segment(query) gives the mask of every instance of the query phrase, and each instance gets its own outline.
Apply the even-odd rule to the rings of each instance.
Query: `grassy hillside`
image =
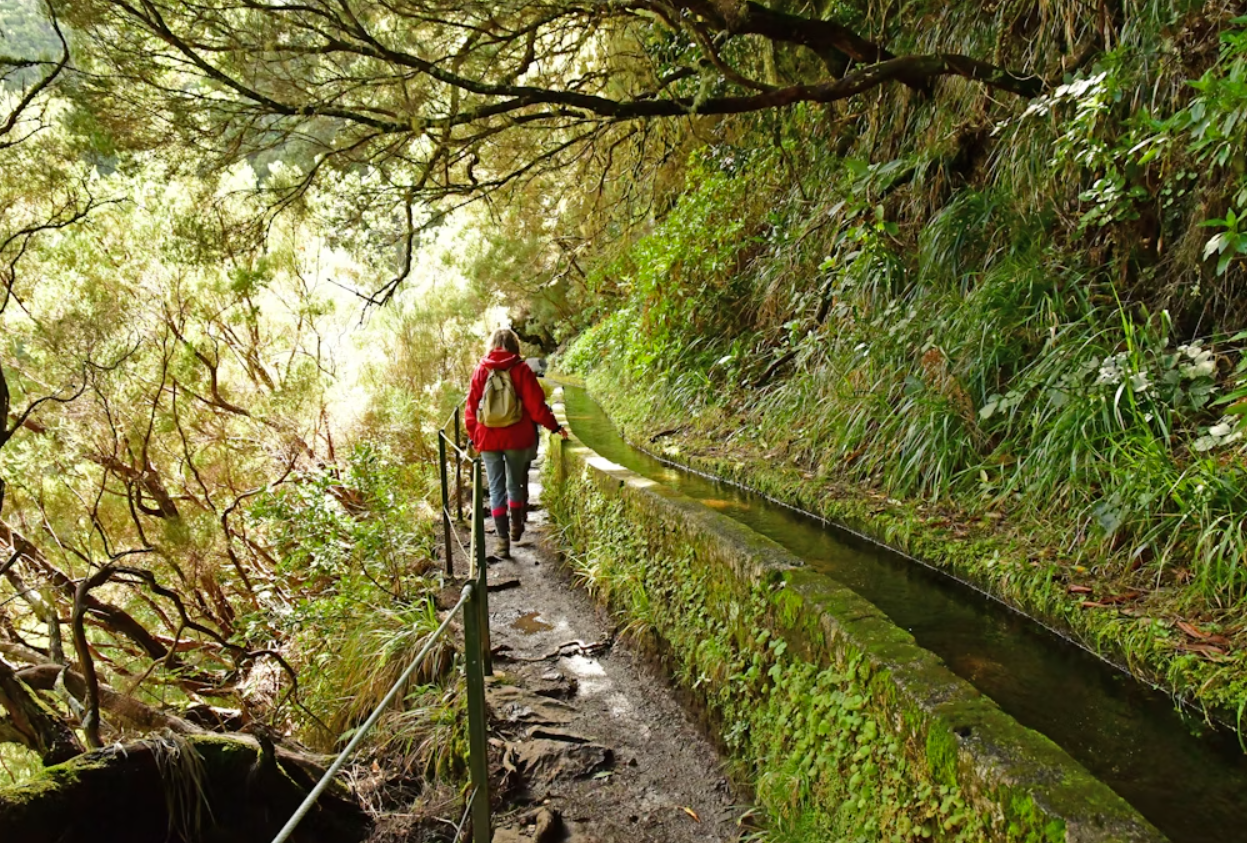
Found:
[[[869,3],[857,13],[897,51],[954,50],[1065,80],[1036,100],[1001,99],[962,79],[940,82],[929,94],[894,86],[830,108],[800,107],[744,125],[726,125],[693,156],[678,203],[625,249],[603,252],[588,271],[587,287],[604,302],[564,357],[564,365],[589,375],[635,439],[674,429],[662,442],[671,450],[868,528],[963,571],[1025,609],[1059,621],[1090,643],[1174,688],[1234,714],[1247,697],[1242,628],[1247,581],[1247,490],[1241,420],[1247,408],[1244,372],[1247,188],[1241,119],[1247,114],[1247,23],[1234,3],[1121,2],[1092,15],[1074,2],[1004,2],[997,4]]]

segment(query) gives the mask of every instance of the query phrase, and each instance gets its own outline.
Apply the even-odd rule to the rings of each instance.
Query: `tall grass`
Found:
[[[892,18],[889,4],[865,3],[864,18],[889,31],[896,51],[952,50],[1054,74],[1052,63],[1097,35],[1104,49],[1069,86],[1028,105],[962,81],[944,82],[926,99],[898,86],[861,96],[856,119],[800,108],[757,133],[702,151],[679,203],[623,260],[636,284],[617,311],[577,340],[565,362],[584,371],[605,369],[648,409],[651,426],[701,418],[708,429],[729,415],[761,437],[767,457],[786,459],[821,478],[855,482],[886,493],[954,504],[971,513],[992,509],[1057,528],[1068,554],[1130,574],[1141,585],[1179,585],[1190,609],[1237,606],[1247,594],[1247,540],[1239,518],[1247,499],[1243,446],[1215,401],[1237,387],[1240,352],[1233,315],[1217,317],[1205,302],[1234,301],[1245,271],[1236,263],[1217,276],[1198,255],[1210,233],[1199,224],[1234,191],[1235,171],[1198,163],[1189,122],[1172,118],[1192,103],[1192,77],[1232,75],[1243,57],[1212,40],[1229,22],[1230,4],[1130,0],[1107,31],[1074,0],[997,4],[994,27],[982,26],[980,9],[962,4],[926,4]],[[1239,107],[1227,82],[1216,107]]]

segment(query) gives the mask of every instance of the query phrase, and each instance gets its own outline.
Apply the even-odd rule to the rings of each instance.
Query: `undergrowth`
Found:
[[[44,768],[38,755],[32,751],[15,743],[0,743],[0,785],[17,784],[22,783],[30,779],[38,772]]]
[[[376,707],[441,622],[433,598],[442,585],[436,564],[433,511],[428,505],[429,482],[425,465],[399,463],[387,448],[366,441],[353,450],[344,464],[310,473],[260,496],[249,513],[275,544],[275,574],[286,581],[301,580],[303,598],[278,617],[248,618],[252,636],[261,624],[291,642],[292,660],[298,668],[303,707],[293,723],[303,741],[321,750],[337,751]],[[389,778],[455,782],[466,771],[466,709],[454,640],[446,638],[433,649],[380,721],[367,746],[373,757],[382,757]]]

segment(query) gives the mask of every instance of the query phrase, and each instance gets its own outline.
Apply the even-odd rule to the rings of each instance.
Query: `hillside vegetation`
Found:
[[[633,439],[655,441],[668,452],[859,526],[966,574],[1028,611],[1060,622],[1092,646],[1182,693],[1237,714],[1247,696],[1241,628],[1247,583],[1247,482],[1241,424],[1247,406],[1243,359],[1247,238],[1242,120],[1247,114],[1247,22],[1233,3],[1122,2],[1093,17],[1075,3],[865,4],[859,14],[887,32],[895,50],[949,49],[1052,72],[1062,82],[1034,100],[1007,99],[961,79],[938,82],[930,92],[885,87],[835,107],[805,105],[753,121],[718,124],[689,157],[682,188],[670,192],[670,210],[612,248],[590,243],[584,287],[597,302],[596,320],[563,357],[565,368],[586,373]]]

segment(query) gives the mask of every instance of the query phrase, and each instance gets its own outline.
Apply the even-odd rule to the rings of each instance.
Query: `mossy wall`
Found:
[[[546,499],[552,515],[564,531],[572,570],[633,627],[655,637],[668,657],[675,680],[702,701],[739,774],[750,783],[775,839],[801,841],[957,840],[972,841],[1160,841],[1164,837],[1049,740],[1017,724],[868,603],[830,578],[808,570],[782,547],[694,501],[616,466],[575,442],[552,441],[546,468]]]

